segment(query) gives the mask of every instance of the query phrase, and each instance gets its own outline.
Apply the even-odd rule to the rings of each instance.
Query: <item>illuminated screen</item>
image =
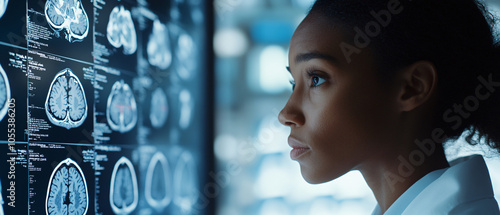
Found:
[[[206,1],[190,0],[0,0],[0,122],[0,152],[3,163],[0,167],[0,214],[72,214],[76,215],[93,214],[143,214],[147,215],[162,214],[211,214],[204,188],[210,182],[208,176],[212,169],[210,151],[211,137],[209,119],[212,104],[209,83],[211,71],[209,61],[210,21],[207,10],[211,5]]]

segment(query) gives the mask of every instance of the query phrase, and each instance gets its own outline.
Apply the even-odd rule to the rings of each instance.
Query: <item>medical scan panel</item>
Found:
[[[173,176],[174,178],[174,184],[173,188],[174,192],[174,202],[181,210],[185,212],[189,212],[194,204],[198,198],[198,194],[196,190],[197,183],[196,180],[198,177],[195,164],[195,161],[192,156],[189,152],[183,152],[180,157],[175,167]]]
[[[1,19],[4,14],[7,8],[7,7],[9,0],[0,0],[0,17]]]
[[[89,29],[89,19],[86,13],[80,0],[47,0],[45,7],[45,16],[47,21],[51,27],[56,31],[66,31],[66,39],[70,42],[74,42],[83,40],[87,36]]]
[[[107,101],[107,108],[106,115],[108,123],[113,131],[117,131],[123,133],[130,131],[136,125],[137,121],[137,112],[136,101],[132,90],[129,85],[122,80],[114,83]]]
[[[11,96],[10,85],[5,71],[4,71],[2,66],[0,64],[0,121],[4,118],[7,113],[9,106],[9,101]]]
[[[49,181],[46,200],[46,214],[51,215],[84,215],[87,213],[89,202],[88,189],[85,177],[80,167],[76,162],[69,158],[67,158],[59,163],[53,171]]]
[[[153,22],[153,27],[151,35],[149,36],[149,40],[147,46],[147,50],[148,60],[150,64],[157,67],[161,69],[167,69],[170,65],[172,61],[172,54],[170,46],[169,33],[166,25],[162,24],[158,19]]]
[[[87,116],[88,108],[87,102],[82,84],[76,75],[68,67],[57,73],[51,84],[45,104],[45,111],[48,118],[54,125],[69,129],[79,127],[85,120]]]
[[[110,185],[109,199],[110,203],[112,209],[115,214],[120,214],[124,215],[129,214],[134,211],[137,206],[138,202],[138,185],[135,170],[130,160],[125,157],[121,157],[116,163],[113,169]]]
[[[113,8],[112,12],[110,14],[109,21],[107,27],[107,38],[110,44],[116,48],[123,46],[123,54],[130,55],[136,52],[137,48],[137,37],[134,25],[131,14],[129,10],[125,9],[123,5],[121,5]]]
[[[154,128],[161,128],[165,123],[167,119],[168,113],[168,105],[167,98],[165,92],[160,88],[158,88],[153,91],[151,99],[150,115],[150,119],[151,123]]]
[[[168,162],[164,154],[160,152],[156,152],[153,156],[148,166],[147,173],[146,172],[145,196],[146,200],[150,206],[154,208],[160,213],[164,208],[168,206],[171,201],[173,192],[171,187],[170,174],[170,170]]]

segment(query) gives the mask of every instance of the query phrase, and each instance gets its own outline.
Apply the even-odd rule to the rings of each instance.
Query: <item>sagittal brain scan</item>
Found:
[[[129,214],[137,207],[138,201],[138,185],[135,170],[130,160],[125,157],[121,157],[114,166],[111,178],[110,187],[109,198],[110,204],[112,209],[115,214],[120,214],[124,215]]]
[[[130,11],[124,8],[125,7],[121,5],[113,8],[112,12],[110,14],[109,21],[107,27],[107,39],[111,45],[117,48],[123,46],[123,53],[127,55],[133,54],[137,49],[137,37],[134,25]]]
[[[80,41],[84,39],[87,35],[89,30],[89,19],[86,13],[80,0],[47,0],[45,7],[45,16],[47,21],[52,28],[56,31],[61,31],[65,30],[66,35],[66,39],[71,42]]]
[[[136,101],[133,93],[131,88],[122,80],[114,83],[107,101],[107,108],[106,115],[108,123],[112,130],[117,131],[122,133],[130,131],[136,125],[137,121],[137,112]]]
[[[157,152],[152,158],[148,166],[147,173],[146,172],[145,196],[148,204],[154,208],[159,212],[169,205],[172,197],[172,192],[170,178],[170,172],[169,165],[166,158],[163,153]]]
[[[150,120],[153,127],[157,128],[161,128],[165,123],[168,115],[168,105],[167,98],[165,92],[160,88],[158,88],[154,90],[152,94],[151,101]]]
[[[88,189],[85,177],[80,167],[76,162],[69,158],[67,158],[59,163],[53,171],[48,185],[46,203],[46,214],[51,215],[84,215],[87,213],[89,202]]]
[[[6,114],[8,110],[10,97],[11,96],[10,85],[6,74],[1,65],[0,66],[0,121],[3,119]]]
[[[0,18],[4,15],[5,11],[6,11],[9,0],[0,0]]]
[[[87,116],[88,108],[87,102],[82,84],[76,75],[68,67],[57,73],[51,84],[45,104],[45,111],[48,118],[54,125],[69,129],[79,127],[85,120]]]
[[[147,46],[148,61],[152,65],[157,67],[161,69],[167,69],[170,65],[172,61],[172,55],[170,46],[169,33],[166,25],[162,24],[158,19],[153,22],[153,27],[151,35],[149,36],[149,40]]]

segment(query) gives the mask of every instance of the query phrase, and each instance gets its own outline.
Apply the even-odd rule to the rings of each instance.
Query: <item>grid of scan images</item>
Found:
[[[209,78],[207,45],[209,40],[206,1],[198,0],[0,0],[0,151],[2,162],[0,166],[0,215],[19,214],[77,215],[140,214],[148,215],[161,214],[208,214],[207,202],[202,193],[211,166],[207,160],[210,152],[208,114],[210,103],[207,87]]]

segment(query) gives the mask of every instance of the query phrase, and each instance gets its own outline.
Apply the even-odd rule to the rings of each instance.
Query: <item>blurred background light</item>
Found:
[[[248,47],[248,41],[247,37],[244,32],[239,29],[235,28],[227,28],[225,29],[220,29],[215,32],[214,37],[214,50],[217,57],[225,58],[230,57],[239,57],[243,55],[247,51]]]

